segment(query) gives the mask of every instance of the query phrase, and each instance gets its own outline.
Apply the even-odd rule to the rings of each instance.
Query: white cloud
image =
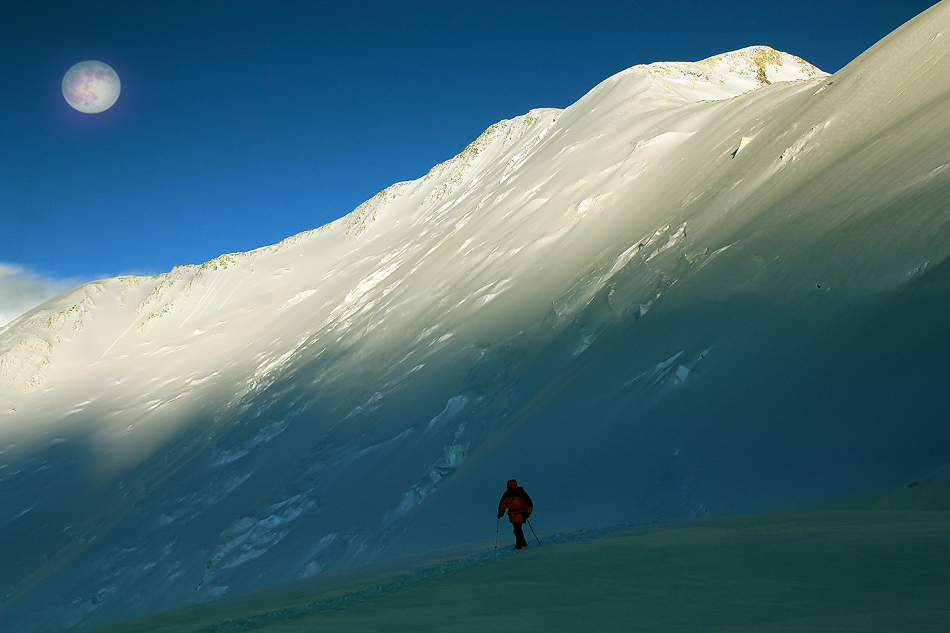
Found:
[[[51,298],[78,284],[73,280],[57,280],[48,278],[16,265],[7,264],[0,262],[0,327],[4,326],[21,315]]]

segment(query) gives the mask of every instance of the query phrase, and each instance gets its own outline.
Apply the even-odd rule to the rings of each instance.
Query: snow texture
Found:
[[[566,110],[542,109],[494,125],[459,154],[418,180],[390,186],[341,220],[271,246],[150,277],[123,277],[86,284],[52,300],[0,328],[0,619],[10,632],[96,624],[226,596],[301,578],[486,538],[505,480],[517,476],[534,498],[545,531],[774,508],[902,484],[950,462],[947,420],[950,346],[950,82],[950,6],[945,0],[898,30],[832,77],[788,54],[758,46],[696,62],[637,66],[607,79]]]
[[[588,630],[593,621],[606,630],[686,633],[719,630],[783,633],[838,629],[885,633],[907,630],[944,633],[950,624],[948,561],[933,553],[950,549],[950,492],[944,475],[888,495],[826,507],[822,510],[693,519],[648,526],[577,531],[543,536],[542,547],[516,552],[509,545],[493,549],[490,542],[436,552],[287,585],[272,590],[97,629],[96,633],[202,633],[318,631],[351,632],[378,631],[519,631],[572,632]]]

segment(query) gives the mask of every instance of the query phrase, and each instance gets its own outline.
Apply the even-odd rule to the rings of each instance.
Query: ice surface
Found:
[[[514,476],[526,485],[548,530],[766,509],[904,483],[950,461],[947,427],[950,290],[950,207],[948,4],[943,1],[831,77],[790,56],[759,47],[696,62],[638,66],[603,82],[565,111],[542,109],[494,125],[459,154],[418,180],[386,188],[343,219],[275,245],[150,277],[106,279],[63,294],[0,329],[0,536],[0,615],[11,632],[98,623],[485,538],[504,481]]]

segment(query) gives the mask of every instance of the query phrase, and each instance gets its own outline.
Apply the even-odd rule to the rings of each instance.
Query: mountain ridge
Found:
[[[472,171],[474,158],[492,145],[498,135],[504,135],[501,146],[505,147],[540,122],[545,125],[533,143],[541,142],[562,111],[548,108],[542,108],[492,125],[458,155],[434,167],[421,179],[396,183],[381,191],[336,222],[345,222],[349,234],[359,235],[375,218],[375,213],[387,203],[404,194],[404,190],[424,187],[431,179],[441,181],[424,199],[423,206],[445,199]],[[696,81],[703,84],[729,84],[720,71],[725,65],[728,74],[741,79],[755,74],[757,83],[750,87],[742,84],[742,92],[728,93],[732,96],[772,83],[773,79],[760,79],[759,72],[775,74],[779,68],[786,72],[781,77],[796,77],[774,81],[792,81],[797,79],[819,77],[826,74],[801,59],[764,46],[754,46],[691,63],[656,63],[630,68],[607,80],[616,81],[628,76],[645,74],[670,79],[687,80],[695,90]],[[55,342],[49,340],[31,345],[22,341],[3,341],[4,335],[11,333],[28,321],[27,329],[37,332],[43,324],[51,331],[63,328],[67,319],[73,329],[82,328],[82,317],[89,308],[89,296],[81,290],[87,287],[94,293],[100,292],[106,279],[84,285],[60,296],[78,296],[78,300],[49,317],[34,319],[29,312],[0,330],[0,342],[19,351],[30,346],[35,354],[43,356]],[[278,243],[243,253],[224,254],[200,265],[190,264],[179,266],[169,272],[157,276],[160,287],[193,274],[197,278],[212,270],[223,269],[326,231],[333,223],[289,237]],[[40,370],[25,378],[16,367],[17,355],[8,351],[0,359],[0,378],[7,378],[12,386],[24,381],[28,390],[38,388],[47,359],[20,361],[26,365],[39,365]],[[147,282],[147,277],[118,277],[114,281],[136,286]],[[508,167],[510,171],[522,159],[524,155],[511,157]],[[677,90],[664,83],[663,88],[678,95]],[[795,66],[790,72],[782,66]],[[716,93],[715,98],[729,98]],[[68,318],[70,313],[78,316],[73,319]],[[56,297],[47,304],[61,300]],[[138,309],[144,309],[145,302]]]

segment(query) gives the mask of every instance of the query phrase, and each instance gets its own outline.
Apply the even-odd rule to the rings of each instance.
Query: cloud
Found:
[[[49,299],[77,285],[74,280],[57,280],[48,278],[16,265],[7,264],[0,262],[0,328],[18,317]]]

